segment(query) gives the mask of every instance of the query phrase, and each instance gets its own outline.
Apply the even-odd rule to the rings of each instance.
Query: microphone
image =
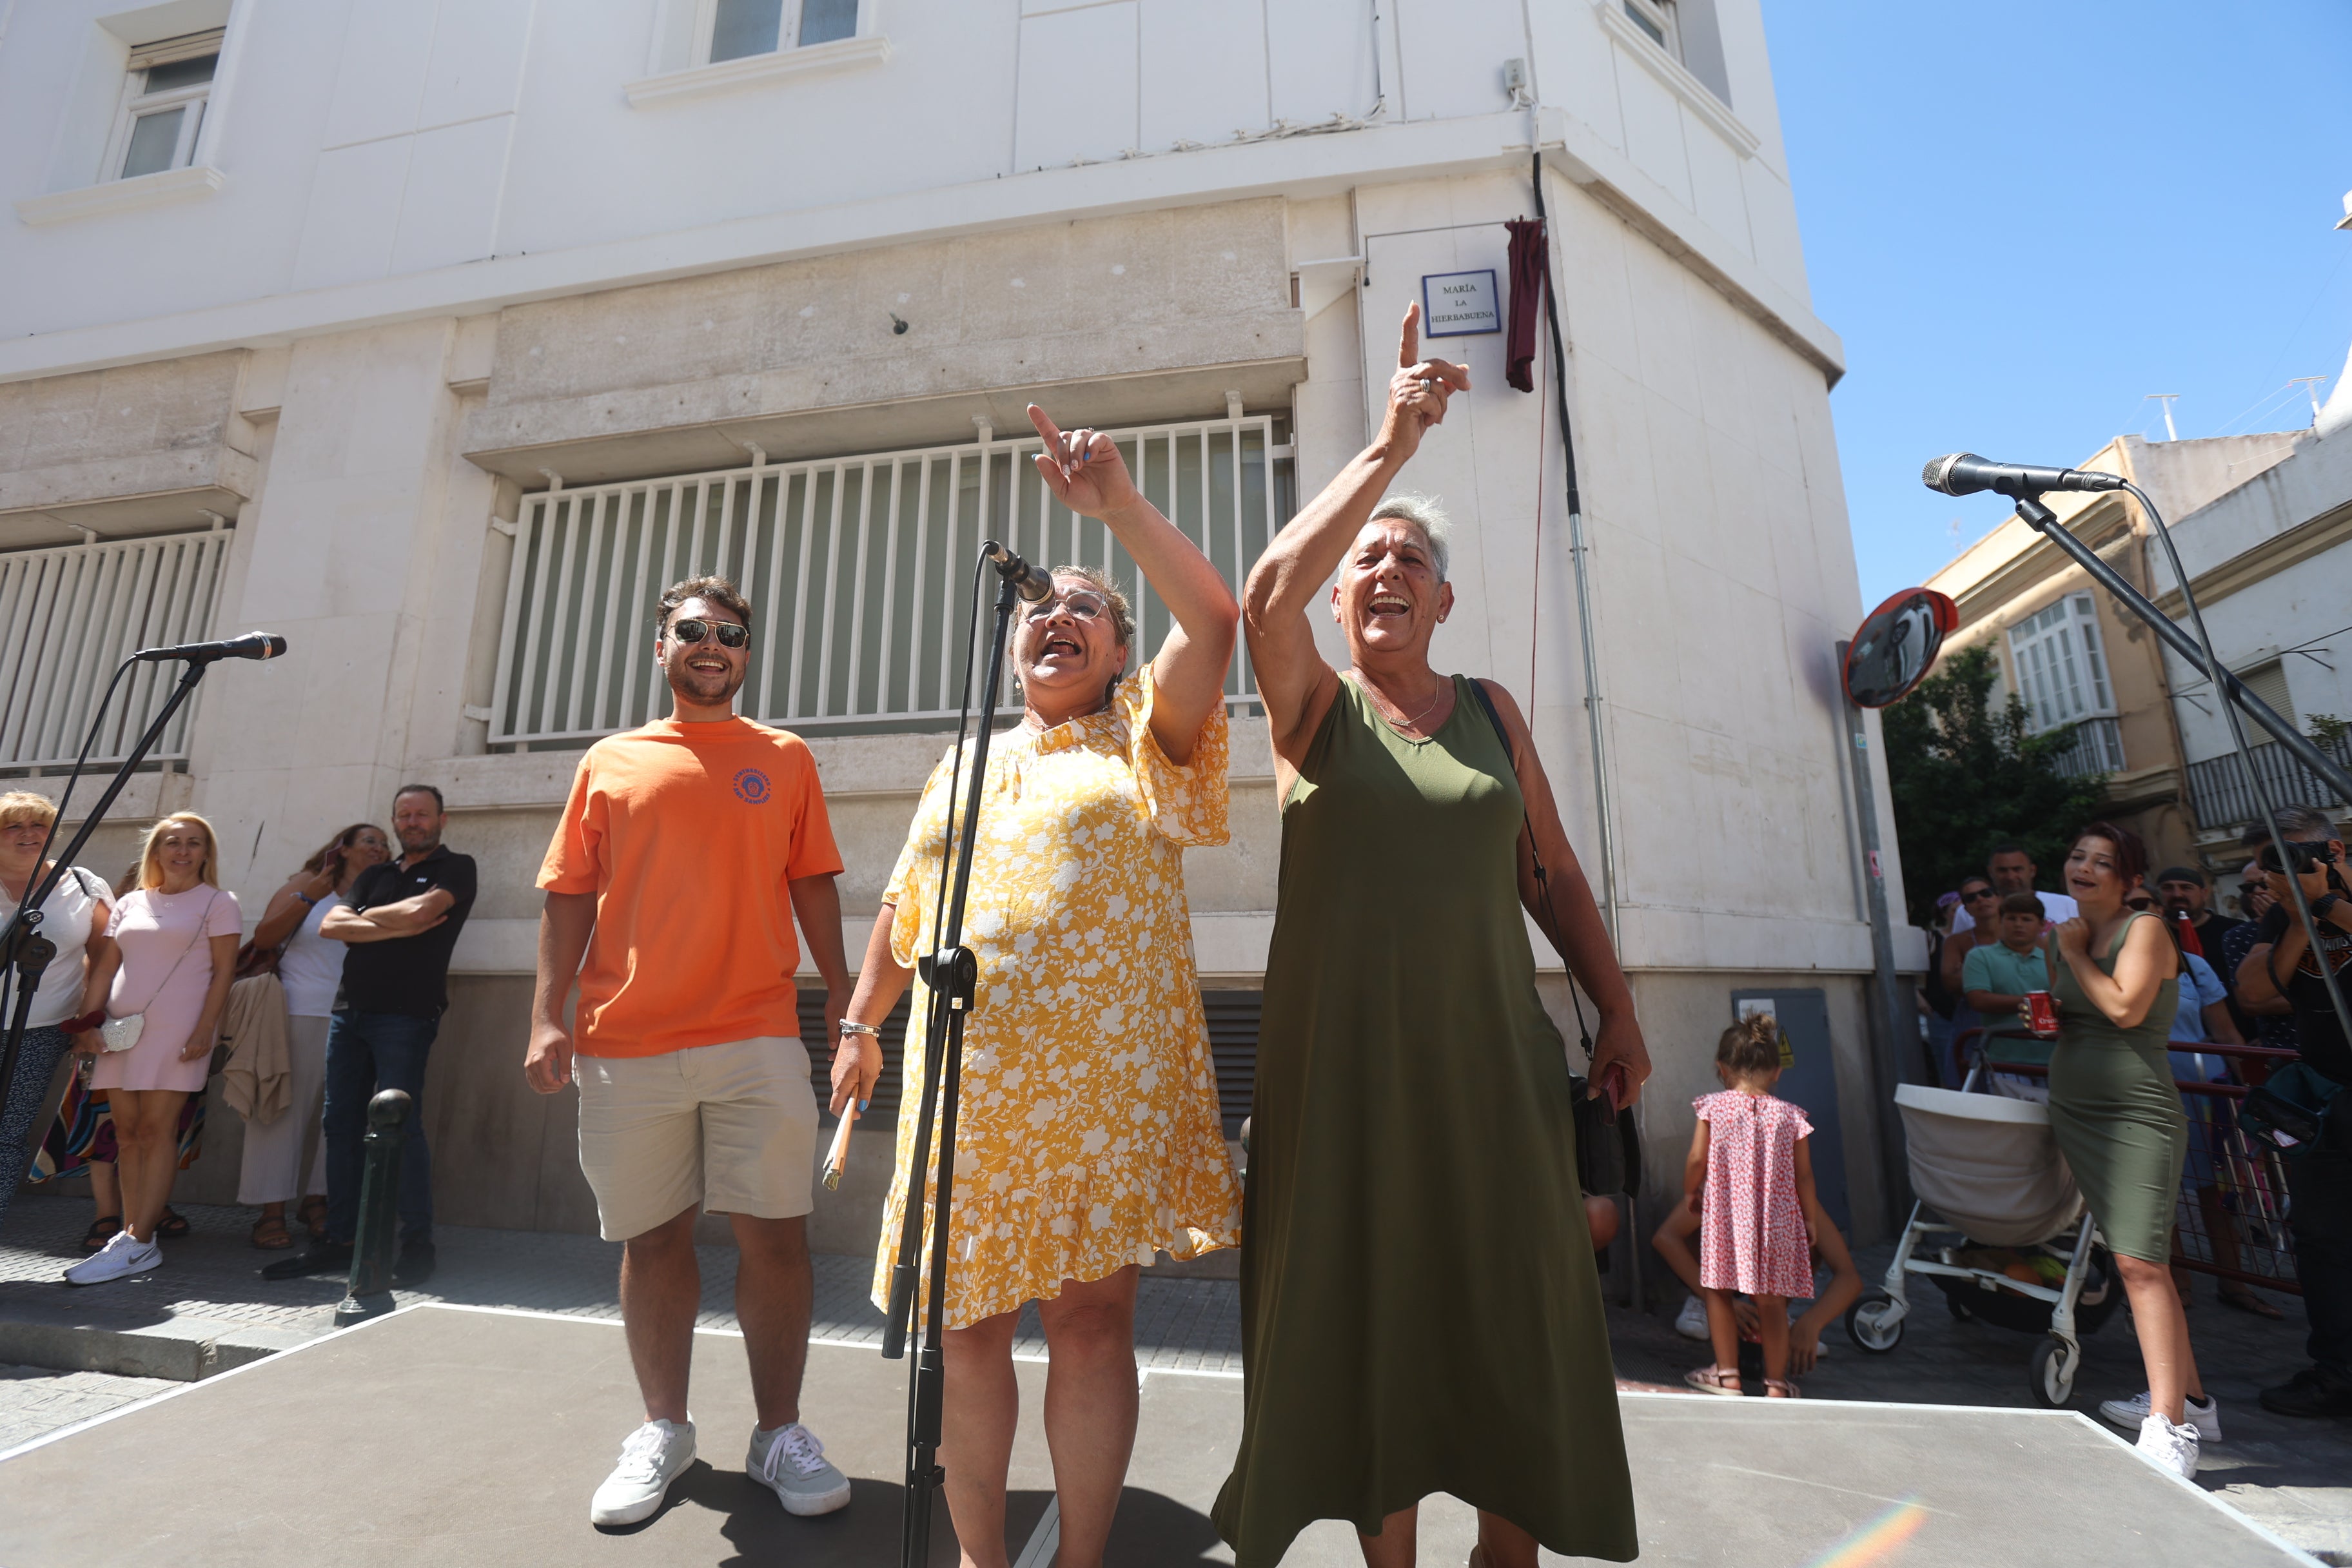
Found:
[[[2101,491],[2123,489],[2127,481],[2116,475],[2075,469],[1996,463],[1969,453],[1955,453],[1929,461],[1921,475],[1926,488],[1956,497],[1990,489],[2015,500],[2051,490]]]
[[[227,658],[263,659],[282,656],[289,647],[284,636],[256,631],[234,638],[140,650],[131,656],[134,660],[158,662],[177,659],[205,665]]]
[[[1003,579],[1013,584],[1018,597],[1033,604],[1051,597],[1055,589],[1050,574],[1027,563],[1018,554],[992,541],[983,548]]]

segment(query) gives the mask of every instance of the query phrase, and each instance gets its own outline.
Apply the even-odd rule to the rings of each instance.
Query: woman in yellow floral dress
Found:
[[[1054,596],[1018,612],[1012,657],[1024,699],[1022,723],[992,740],[963,939],[979,961],[977,1001],[965,1035],[946,1300],[942,1468],[964,1568],[1005,1568],[1005,1482],[1019,1405],[1010,1350],[1020,1309],[1036,1300],[1050,1354],[1045,1419],[1060,1503],[1062,1568],[1099,1563],[1132,1447],[1139,1402],[1131,1327],[1139,1266],[1163,1248],[1181,1259],[1238,1242],[1241,1193],[1225,1146],[1190,936],[1181,851],[1227,840],[1225,679],[1239,615],[1230,588],[1209,561],[1137,490],[1115,444],[1094,431],[1062,432],[1032,405],[1046,449],[1034,460],[1057,500],[1108,525],[1177,621],[1155,658],[1127,676],[1132,616],[1114,583],[1087,570],[1057,569]],[[947,811],[969,785],[951,779],[952,753],[929,778],[870,940],[834,1063],[834,1112],[869,1097],[882,1060],[872,1034],[913,979],[913,961],[931,947]],[[909,1184],[914,1126],[903,1118],[874,1281],[877,1305],[886,1305]],[[922,1063],[908,1051],[903,1105],[919,1102]]]

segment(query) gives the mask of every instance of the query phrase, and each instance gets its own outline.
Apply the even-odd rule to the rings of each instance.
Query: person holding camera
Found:
[[[2302,1064],[2333,1087],[2320,1140],[2287,1153],[2291,1227],[2309,1328],[2306,1349],[2314,1363],[2284,1385],[2261,1391],[2263,1408],[2294,1416],[2352,1416],[2352,1100],[2341,1091],[2352,1083],[2352,1050],[2330,994],[2329,981],[2352,994],[2352,884],[2347,884],[2343,836],[2326,815],[2308,806],[2288,805],[2274,813],[2289,858],[2283,862],[2276,844],[2264,847],[2258,859],[2272,902],[2237,976],[2241,997],[2258,1007],[2281,997],[2291,1005]],[[2292,864],[2319,935],[2315,952],[2287,886]]]
[[[1384,494],[1469,376],[1458,364],[1419,358],[1419,306],[1408,307],[1379,437],[1274,539],[1246,583],[1244,624],[1273,737],[1284,837],[1276,921],[1265,976],[1242,1257],[1244,1407],[1241,1445],[1213,1515],[1241,1568],[1276,1563],[1311,1521],[1346,1519],[1373,1568],[1412,1563],[1419,1499],[1442,1489],[1479,1508],[1479,1562],[1490,1568],[1535,1568],[1538,1544],[1561,1554],[1630,1561],[1639,1546],[1598,1280],[1579,1189],[1572,1089],[1562,1039],[1539,998],[1523,911],[1533,916],[1601,1011],[1591,1082],[1630,1104],[1650,1070],[1630,991],[1561,822],[1528,725],[1501,685],[1433,669],[1430,639],[1453,608],[1446,520],[1430,501]],[[1310,616],[1325,602],[1350,655],[1345,675],[1320,655]]]

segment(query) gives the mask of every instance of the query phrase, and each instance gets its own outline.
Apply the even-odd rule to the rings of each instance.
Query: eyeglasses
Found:
[[[1058,611],[1066,611],[1076,620],[1092,621],[1109,614],[1109,603],[1103,595],[1090,590],[1080,589],[1038,601],[1028,608],[1024,618],[1032,623],[1047,619]]]
[[[678,644],[688,646],[698,644],[714,633],[721,647],[730,649],[740,649],[747,646],[750,635],[748,627],[737,623],[710,622],[696,618],[677,620],[670,626],[668,637]]]

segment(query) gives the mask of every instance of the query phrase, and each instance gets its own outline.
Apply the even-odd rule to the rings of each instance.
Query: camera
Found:
[[[2284,846],[2295,875],[2305,875],[2318,867],[2333,865],[2336,859],[2329,840],[2306,841],[2286,840]],[[2259,856],[2259,864],[2265,872],[2276,872],[2283,869],[2279,853],[2281,846],[2277,840],[2263,844]]]

